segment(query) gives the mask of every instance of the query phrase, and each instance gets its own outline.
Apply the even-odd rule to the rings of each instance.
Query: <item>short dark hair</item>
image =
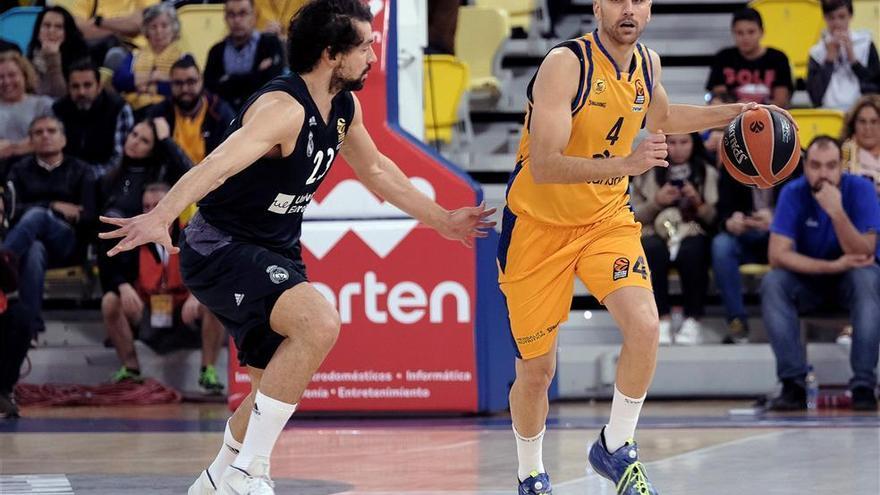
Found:
[[[822,0],[821,4],[822,8],[823,14],[826,15],[845,6],[851,16],[854,13],[852,0]]]
[[[306,73],[315,68],[325,49],[329,49],[331,56],[347,52],[364,41],[360,37],[352,21],[372,22],[372,15],[367,4],[361,0],[310,0],[298,10],[290,22],[288,32],[288,61],[291,72]]]
[[[760,13],[756,10],[752,8],[745,8],[734,12],[732,21],[731,26],[733,27],[737,22],[742,21],[746,21],[755,22],[762,31],[763,29],[763,22]]]
[[[833,137],[825,134],[821,134],[814,137],[810,142],[806,149],[808,150],[815,145],[819,148],[822,149],[832,146],[836,148],[838,152],[840,158],[842,161],[843,155],[842,147],[840,141]]]
[[[74,72],[83,72],[87,71],[93,73],[96,81],[100,83],[100,73],[98,68],[91,60],[87,59],[83,59],[72,63],[68,69],[68,74],[72,74]]]
[[[37,116],[33,119],[29,125],[28,130],[28,134],[30,135],[32,131],[34,126],[39,122],[46,120],[51,120],[57,124],[62,134],[66,133],[64,123],[60,119],[55,116],[51,114],[43,114]]]
[[[173,63],[169,72],[178,69],[184,69],[195,68],[198,73],[199,69],[194,58],[191,54],[184,54],[183,56]]]

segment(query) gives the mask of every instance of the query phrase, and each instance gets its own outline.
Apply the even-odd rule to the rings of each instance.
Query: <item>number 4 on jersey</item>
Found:
[[[621,130],[624,118],[620,117],[615,123],[609,131],[605,139],[609,141],[611,146],[613,146],[619,138],[619,134]]]
[[[639,256],[634,265],[632,269],[632,273],[636,273],[641,275],[643,279],[647,279],[648,275],[647,269],[647,265],[644,260],[642,256]]]

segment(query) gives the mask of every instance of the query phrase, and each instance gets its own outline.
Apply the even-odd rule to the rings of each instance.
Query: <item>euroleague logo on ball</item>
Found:
[[[762,121],[753,121],[749,126],[750,131],[754,133],[759,133],[764,130],[765,127]]]

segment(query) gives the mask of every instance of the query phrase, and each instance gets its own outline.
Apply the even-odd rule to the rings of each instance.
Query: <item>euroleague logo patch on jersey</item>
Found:
[[[289,272],[285,269],[276,265],[271,265],[266,269],[266,273],[268,274],[271,281],[276,284],[281,284],[289,279]]]
[[[643,84],[640,79],[636,79],[635,84],[635,95],[634,104],[639,105],[643,105],[645,102],[645,89]]]
[[[615,281],[628,277],[629,273],[630,263],[628,259],[624,257],[616,258],[613,264],[613,281]]]
[[[314,146],[313,133],[309,131],[306,151],[307,157],[311,158],[313,154],[314,150]]]
[[[604,92],[606,88],[606,82],[602,79],[597,79],[594,85],[594,91],[596,94],[600,94]]]

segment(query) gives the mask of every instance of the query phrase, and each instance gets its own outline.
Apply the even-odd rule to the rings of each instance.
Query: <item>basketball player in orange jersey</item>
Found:
[[[498,256],[500,286],[506,298],[512,333],[517,347],[516,380],[510,392],[510,405],[517,446],[519,495],[553,493],[542,459],[542,440],[548,408],[547,391],[555,372],[557,332],[569,313],[575,275],[579,276],[589,290],[611,312],[623,335],[610,420],[588,453],[594,471],[615,483],[618,495],[656,494],[639,460],[633,433],[654,372],[658,342],[658,315],[640,237],[641,225],[635,221],[629,206],[628,178],[667,163],[665,133],[681,134],[722,126],[744,111],[758,107],[752,103],[703,107],[669,104],[661,80],[660,56],[636,41],[650,20],[650,0],[596,0],[593,4],[598,30],[577,39],[565,41],[549,52],[528,87],[528,107],[516,166],[509,182]],[[632,151],[633,140],[643,126],[651,133]]]

